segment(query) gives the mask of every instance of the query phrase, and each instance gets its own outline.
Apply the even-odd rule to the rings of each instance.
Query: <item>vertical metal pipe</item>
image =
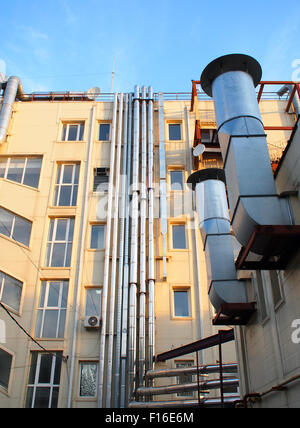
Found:
[[[115,157],[116,120],[117,116],[118,95],[116,92],[114,95],[112,127],[111,148],[110,155],[110,176],[108,190],[107,218],[106,225],[105,251],[104,270],[102,297],[102,325],[100,335],[99,360],[98,389],[98,407],[102,407],[103,401],[104,377],[105,359],[106,337],[108,306],[108,291],[110,260],[111,225],[113,190]]]
[[[128,125],[128,94],[125,95],[124,112],[123,144],[122,174],[120,209],[120,232],[119,255],[118,284],[117,306],[116,337],[115,363],[114,386],[114,407],[117,408],[120,406],[120,381],[121,347],[121,338],[122,316],[122,307],[124,276],[123,277],[125,245],[124,243],[125,227],[126,206],[127,174],[127,163],[128,131],[127,133]]]
[[[161,231],[162,235],[163,257],[163,277],[165,280],[167,276],[166,261],[166,247],[167,225],[167,210],[166,187],[166,167],[165,144],[164,114],[163,103],[163,93],[159,93],[159,153],[160,175],[160,209]]]
[[[153,91],[152,87],[148,87],[148,96],[149,100],[148,105],[148,196],[149,200],[148,215],[148,369],[153,370],[153,364],[155,336],[154,300],[155,292],[155,274],[154,267],[155,269],[154,250],[154,196],[153,173],[153,96]]]
[[[9,123],[11,117],[13,104],[15,101],[19,84],[20,86],[20,80],[17,76],[12,76],[8,79],[4,95],[0,116],[0,144],[6,136]]]
[[[91,109],[89,131],[85,170],[84,175],[83,193],[81,213],[80,229],[78,243],[78,253],[76,267],[76,273],[74,289],[76,297],[75,311],[74,315],[73,334],[70,355],[70,368],[69,379],[68,394],[67,407],[71,409],[72,403],[72,395],[74,379],[75,355],[78,331],[78,326],[80,303],[80,294],[81,288],[80,288],[82,273],[82,266],[86,232],[87,228],[86,224],[87,214],[87,207],[89,188],[89,180],[91,165],[91,158],[93,143],[95,111],[95,105]]]
[[[120,178],[121,155],[122,141],[123,110],[123,93],[121,93],[119,99],[118,133],[117,138],[117,148],[115,172],[116,176],[115,181],[114,199],[113,212],[114,219],[113,230],[112,259],[110,282],[110,295],[108,341],[107,360],[106,383],[106,408],[111,408],[112,382],[113,358],[115,323],[115,306],[116,286],[117,264],[118,235],[119,215],[119,200]]]
[[[129,316],[128,312],[129,308],[128,304],[129,302],[129,257],[130,235],[130,191],[129,191],[131,182],[132,144],[132,94],[129,95],[128,120],[128,140],[127,163],[127,177],[126,185],[127,183],[126,196],[126,206],[125,210],[126,214],[125,233],[124,258],[123,296],[122,317],[122,326],[121,349],[121,378],[120,401],[120,407],[123,408],[128,405],[127,391],[128,389],[128,372],[127,368],[128,356],[128,320]]]
[[[139,305],[139,368],[138,372],[139,378],[138,380],[140,387],[143,383],[143,379],[145,368],[145,323],[146,315],[145,311],[146,307],[146,222],[147,200],[147,192],[146,188],[147,182],[147,127],[146,104],[146,88],[144,85],[142,88],[141,129],[141,174],[140,207],[140,272]]]
[[[139,102],[140,94],[139,87],[135,85],[134,115],[133,156],[132,189],[131,214],[131,240],[130,263],[130,288],[129,311],[129,347],[128,351],[129,359],[129,379],[128,394],[130,398],[134,390],[135,379],[136,375],[136,335],[137,327],[136,323],[137,311],[137,294],[138,272],[138,239],[139,217],[139,149],[140,127],[140,109]]]

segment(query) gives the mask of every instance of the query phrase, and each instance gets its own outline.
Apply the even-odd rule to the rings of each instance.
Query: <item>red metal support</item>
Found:
[[[257,100],[259,104],[263,91],[264,87],[264,83],[261,83],[260,88],[257,99]]]
[[[296,92],[297,86],[296,88],[296,84],[295,84],[289,98],[285,112],[287,113],[289,110],[291,105]]]

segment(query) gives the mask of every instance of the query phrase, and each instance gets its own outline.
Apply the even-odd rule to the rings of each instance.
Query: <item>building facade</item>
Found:
[[[133,93],[103,94],[71,93],[24,94],[19,80],[11,78],[3,83],[0,159],[0,303],[0,408],[47,407],[92,408],[203,405],[222,405],[235,402],[249,393],[258,394],[296,374],[299,367],[299,350],[289,334],[290,321],[297,319],[297,255],[286,269],[238,268],[237,279],[245,281],[249,302],[257,305],[246,325],[219,321],[208,293],[210,273],[199,226],[199,203],[187,180],[194,171],[223,169],[222,149],[217,138],[217,122],[213,100],[194,86],[192,94],[155,93],[152,88],[136,87]],[[259,106],[280,194],[288,191],[295,224],[299,224],[298,213],[297,131],[294,107],[289,96],[259,92]],[[275,404],[300,406],[296,391],[277,392]],[[234,335],[236,340],[223,340],[221,354],[216,337],[220,331]],[[204,373],[209,373],[214,386],[208,383]],[[257,406],[266,402],[257,395]],[[15,88],[13,99],[9,96],[14,82]],[[237,243],[234,257],[242,250]],[[240,382],[236,379],[237,361]]]

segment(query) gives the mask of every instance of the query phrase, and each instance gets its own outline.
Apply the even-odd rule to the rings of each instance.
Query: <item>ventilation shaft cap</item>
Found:
[[[197,171],[193,173],[188,177],[187,182],[188,186],[192,188],[192,190],[195,190],[196,186],[196,184],[206,180],[219,180],[225,183],[225,173],[223,169],[217,168],[205,168],[207,169],[202,169]]]
[[[262,70],[260,65],[257,60],[250,56],[242,54],[230,54],[228,55],[222,56],[209,63],[202,73],[200,78],[201,86],[203,90],[207,95],[212,96],[212,84],[215,79],[222,74],[231,71],[242,71],[246,72],[252,76],[255,88],[261,80],[262,74]]]

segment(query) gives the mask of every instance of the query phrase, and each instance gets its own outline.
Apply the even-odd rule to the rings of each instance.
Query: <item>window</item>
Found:
[[[188,374],[182,374],[178,376],[177,377],[177,384],[186,384],[193,383],[194,377],[193,375],[186,373]],[[193,361],[183,361],[179,362],[176,362],[176,368],[184,368],[191,367],[195,364],[194,363]],[[193,391],[184,391],[176,394],[179,397],[189,397],[193,396]]]
[[[94,177],[93,190],[94,192],[98,191],[107,191],[108,189],[109,175],[109,169],[107,168],[103,168],[98,167],[100,168],[95,168],[94,173]]]
[[[79,173],[79,164],[62,164],[58,165],[56,182],[55,189],[54,202],[54,206],[76,206],[77,200],[78,185]]]
[[[182,170],[171,170],[169,171],[170,177],[170,186],[172,191],[174,190],[178,190],[182,191],[183,190],[183,186],[184,174]]]
[[[172,248],[175,249],[185,249],[187,248],[186,241],[186,236],[185,225],[181,224],[183,225],[172,225]]]
[[[11,370],[12,363],[12,359],[13,359],[12,355],[2,349],[0,349],[0,386],[4,388],[6,390],[8,390],[10,374]]]
[[[99,316],[101,315],[102,293],[102,289],[100,288],[92,287],[86,289],[86,296],[85,315],[86,317],[95,316]]]
[[[22,288],[23,284],[19,281],[11,276],[4,273],[4,272],[0,271],[0,301],[9,307],[15,310],[15,311],[19,311],[21,298]]]
[[[28,247],[29,245],[32,224],[31,222],[5,209],[0,207],[0,234],[4,235],[10,238],[23,244]]]
[[[79,122],[77,123],[67,123],[63,124],[62,137],[62,141],[81,141],[83,140],[84,126],[84,122]]]
[[[43,281],[41,285],[41,292],[38,311],[36,329],[36,337],[45,338],[63,338],[64,336],[67,304],[68,292],[68,281]]]
[[[276,308],[283,300],[283,296],[280,278],[279,275],[279,273],[280,272],[271,270],[270,272],[269,270],[271,285],[272,293],[273,297],[274,305]]]
[[[179,123],[175,123],[173,124],[169,123],[168,125],[169,135],[169,140],[180,140],[182,139],[181,132],[181,124]]]
[[[41,157],[9,157],[5,158],[0,158],[0,177],[29,186],[34,188],[38,188],[39,182],[42,159]]]
[[[261,317],[261,321],[263,322],[267,319],[268,315],[266,301],[263,285],[263,281],[262,276],[260,271],[256,271],[257,284],[257,288],[259,304],[260,313]]]
[[[71,262],[72,244],[73,239],[74,219],[72,218],[54,218],[56,219],[51,219],[50,224],[47,247],[46,266],[51,267],[69,267]]]
[[[102,225],[98,224],[99,225],[94,224],[91,228],[91,237],[90,248],[93,249],[104,249],[105,245],[105,225],[101,224]]]
[[[57,408],[60,380],[62,356],[62,352],[49,353],[37,352],[32,352],[31,358],[31,362],[26,401],[25,408]]]
[[[87,397],[92,398],[96,397],[97,374],[98,368],[98,363],[92,362],[81,362],[80,365],[80,373],[79,392],[79,396],[82,397],[89,398]]]
[[[108,123],[100,123],[99,126],[99,141],[109,141],[110,139],[110,124]]]
[[[201,129],[201,142],[204,143],[215,143],[216,141],[217,134],[215,129]]]
[[[173,301],[174,307],[174,316],[177,317],[189,317],[191,316],[190,311],[190,294],[189,290],[173,290],[173,294],[174,302]]]

